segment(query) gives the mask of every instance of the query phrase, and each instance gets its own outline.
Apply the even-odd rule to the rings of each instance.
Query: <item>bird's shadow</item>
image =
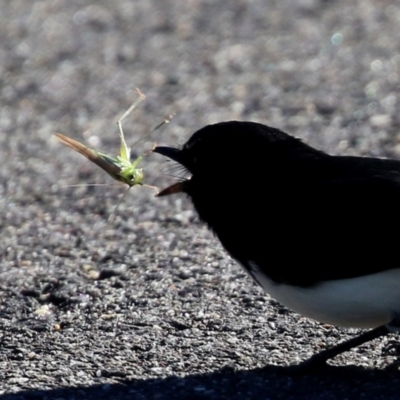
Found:
[[[6,394],[0,395],[0,400],[79,399],[91,400],[108,399],[118,400],[133,399],[144,400],[148,399],[167,400],[173,399],[180,400],[198,400],[227,399],[231,400],[294,399],[375,399],[379,398],[390,399],[400,399],[400,373],[397,365],[393,365],[385,370],[376,370],[353,366],[336,367],[328,366],[319,370],[310,370],[296,367],[271,366],[249,370],[236,370],[228,367],[218,371],[202,374],[193,374],[182,377],[175,376],[164,378],[134,379],[122,379],[119,383],[103,384],[42,390],[38,389],[22,391],[14,394]]]

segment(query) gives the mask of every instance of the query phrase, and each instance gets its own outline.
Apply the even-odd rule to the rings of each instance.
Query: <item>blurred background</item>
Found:
[[[231,320],[250,329],[270,329],[269,334],[259,334],[260,346],[278,330],[259,317],[270,312],[268,298],[232,263],[206,228],[201,226],[185,197],[158,199],[146,188],[132,188],[118,210],[113,224],[106,223],[126,187],[74,187],[70,185],[114,183],[105,173],[78,154],[60,145],[52,134],[59,132],[108,154],[117,156],[119,144],[116,122],[135,99],[137,86],[148,97],[123,123],[126,139],[136,157],[156,143],[170,145],[183,144],[195,131],[208,124],[228,120],[249,120],[275,126],[331,154],[400,157],[400,124],[399,101],[400,73],[400,6],[396,0],[335,1],[323,0],[235,0],[223,3],[206,0],[116,0],[112,1],[60,0],[3,0],[0,5],[0,293],[3,297],[0,314],[3,332],[19,343],[25,343],[25,331],[40,325],[46,341],[61,340],[58,328],[68,323],[80,332],[72,316],[81,309],[73,304],[104,308],[105,298],[123,310],[121,318],[159,318],[160,327],[172,315],[190,325],[193,320],[192,309],[174,315],[188,303],[179,293],[200,298],[203,309],[218,308],[215,318],[223,318],[237,293],[243,293],[254,306],[254,313],[241,321],[242,303],[232,306]],[[173,182],[176,171],[160,156],[151,154],[142,163],[147,183],[163,187]],[[263,365],[267,359],[245,338],[234,343],[234,348],[246,347],[249,355],[240,365],[247,368]],[[193,360],[184,365],[168,363],[164,356],[163,376],[198,368]],[[150,131],[170,113],[177,113],[171,123],[154,132]],[[123,368],[136,368],[132,375],[158,374],[142,367],[125,364]],[[198,370],[217,370],[225,361],[211,361]],[[78,334],[69,332],[69,344],[83,342]],[[297,349],[299,358],[312,353],[315,348]],[[113,352],[104,358],[104,365],[115,362]],[[278,356],[276,363],[292,363],[293,359]],[[33,387],[43,385],[39,378],[30,379]],[[108,329],[116,329],[111,316],[107,323]],[[91,323],[100,330],[98,314]],[[238,182],[238,190],[253,190]],[[158,343],[149,329],[149,342]],[[276,335],[277,349],[284,335]],[[139,306],[147,313],[135,315]],[[28,353],[39,354],[39,350],[28,348]],[[239,162],[231,169],[247,167]],[[288,338],[287,348],[296,344]],[[222,332],[221,343],[228,343]]]

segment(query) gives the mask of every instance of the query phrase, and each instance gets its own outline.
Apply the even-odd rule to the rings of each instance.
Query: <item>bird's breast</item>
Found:
[[[388,323],[393,317],[395,313],[400,313],[400,269],[393,269],[373,274],[346,279],[334,280],[320,282],[308,287],[304,287],[280,283],[276,283],[250,262],[250,273],[269,295],[291,310],[309,318],[322,322],[338,326],[348,327],[371,328]]]

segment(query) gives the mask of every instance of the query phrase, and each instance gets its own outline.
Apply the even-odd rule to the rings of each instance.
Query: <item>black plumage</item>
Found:
[[[244,266],[248,265],[248,260],[252,260],[276,282],[302,286],[312,285],[320,281],[348,278],[398,267],[398,237],[394,233],[400,224],[400,161],[373,158],[332,156],[315,149],[277,129],[256,123],[231,121],[208,126],[196,132],[180,150],[173,152],[173,159],[183,165],[193,176],[183,184],[184,191],[191,199],[201,219],[213,230],[229,253]]]
[[[191,177],[159,192],[161,196],[182,191],[188,195],[200,217],[217,236],[228,253],[242,265],[258,283],[284,304],[296,311],[320,321],[346,326],[371,327],[375,329],[311,357],[307,365],[319,365],[338,354],[372,339],[400,329],[400,277],[397,229],[400,224],[400,161],[372,158],[328,155],[279,130],[257,123],[232,121],[207,126],[196,132],[181,148],[157,147],[154,151],[170,158],[186,168]]]

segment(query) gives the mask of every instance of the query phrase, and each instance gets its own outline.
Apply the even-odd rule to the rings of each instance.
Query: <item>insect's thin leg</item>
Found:
[[[143,186],[148,188],[154,190],[156,195],[157,196],[159,192],[159,189],[155,186],[144,184]]]
[[[148,133],[145,134],[147,135],[157,130],[163,126],[163,125],[167,124],[172,120],[175,115],[176,114],[170,114],[160,123],[155,127]],[[156,146],[154,145],[152,149],[144,154],[144,156],[145,156],[152,152],[153,150]],[[134,142],[133,145],[134,146],[141,140],[143,139],[141,138],[140,138]]]
[[[170,114],[160,123],[149,132],[151,133],[157,130],[163,126],[163,125],[167,124],[172,120],[175,115],[176,114]],[[157,146],[157,145],[158,144],[154,143],[151,149],[143,154],[142,156],[144,157],[151,153]],[[135,142],[135,144],[140,140],[139,138],[139,140]]]
[[[154,128],[153,128],[151,132],[153,132],[157,130],[163,126],[163,125],[167,124],[172,120],[175,115],[176,114],[171,114],[169,115],[159,124]]]
[[[117,122],[117,126],[118,126],[121,143],[121,148],[120,155],[128,157],[125,158],[130,158],[130,149],[127,145],[125,141],[124,136],[122,125],[122,121],[144,100],[146,96],[138,89],[135,89],[139,97],[128,109]],[[170,114],[160,123],[156,127],[152,129],[150,133],[155,131],[171,121],[176,114]],[[137,158],[134,163],[134,168],[138,164],[141,158]],[[151,153],[155,146],[155,144],[151,150],[142,155],[145,156],[150,153]],[[134,142],[133,145],[134,146],[143,138],[140,138]]]
[[[119,129],[119,133],[122,141],[123,139],[124,141],[124,136],[122,126],[122,122],[132,111],[133,110],[144,100],[146,96],[137,88],[136,91],[139,97],[138,98],[125,112],[122,116],[117,122],[118,127]]]
[[[137,169],[136,168],[143,158],[144,157],[145,157],[149,154],[153,152],[153,150],[157,147],[157,143],[154,143],[151,149],[145,152],[141,155],[136,158],[132,163],[132,168],[135,169]]]
[[[131,187],[132,186],[130,186],[121,197],[119,201],[118,202],[117,206],[115,207],[114,211],[110,216],[108,220],[108,222],[107,226],[111,225],[114,222],[116,214],[122,202],[126,197]]]
[[[139,156],[132,162],[131,168],[132,166],[132,169],[136,169],[136,168],[145,155],[146,155],[148,154],[144,154]]]
[[[138,158],[140,157],[140,158],[139,162],[144,156],[145,158],[148,154],[152,153],[157,146],[157,143],[154,143],[152,147],[152,148],[145,152],[140,156]],[[137,163],[137,159],[136,159],[134,163],[135,163],[136,166]]]

